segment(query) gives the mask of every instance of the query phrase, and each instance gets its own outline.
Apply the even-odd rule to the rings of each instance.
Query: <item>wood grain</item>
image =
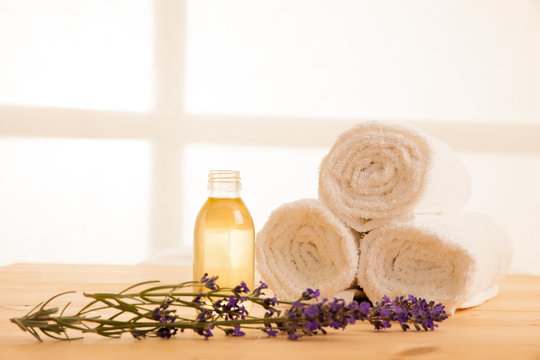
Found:
[[[540,359],[540,277],[530,276],[508,276],[502,282],[499,296],[478,307],[459,311],[434,332],[403,332],[395,328],[382,332],[376,332],[368,324],[360,323],[343,331],[330,331],[328,335],[305,338],[295,342],[289,341],[283,337],[268,339],[265,334],[252,331],[243,338],[228,338],[219,334],[207,341],[189,331],[171,340],[149,339],[138,341],[128,336],[115,340],[89,335],[83,340],[68,342],[47,341],[40,343],[8,321],[10,317],[22,316],[32,306],[59,292],[70,290],[83,291],[117,291],[135,282],[158,279],[168,283],[181,281],[191,278],[191,269],[186,267],[23,264],[0,267],[0,359],[155,359],[161,357],[180,359],[331,359],[335,358],[410,359]],[[86,300],[80,295],[70,297],[75,307],[81,306]]]

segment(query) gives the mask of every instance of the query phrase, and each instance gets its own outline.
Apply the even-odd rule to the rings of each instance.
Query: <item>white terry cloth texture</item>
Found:
[[[304,199],[284,204],[272,212],[268,220],[256,237],[256,250],[257,268],[262,278],[280,298],[293,300],[298,298],[306,288],[319,289],[322,297],[330,297],[354,284],[356,272],[358,265],[358,252],[357,235],[340,221],[326,206],[316,199]]]
[[[378,122],[366,122],[358,125],[340,135],[331,149],[321,162],[319,174],[319,198],[344,222],[357,231],[366,232],[376,228],[389,221],[397,218],[412,219],[414,213],[438,213],[463,209],[471,194],[470,176],[460,158],[448,145],[416,128],[411,126]]]
[[[498,294],[498,283],[507,273],[513,252],[512,245],[504,230],[485,215],[469,212],[438,215],[421,215],[411,222],[397,222],[388,224],[367,234],[361,241],[358,282],[371,300],[376,301],[384,295],[391,297],[413,295],[444,304],[448,313],[453,314],[456,309],[476,306]]]

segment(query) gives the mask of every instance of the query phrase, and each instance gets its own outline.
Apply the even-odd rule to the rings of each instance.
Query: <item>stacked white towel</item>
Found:
[[[368,122],[356,126],[339,136],[329,153],[321,162],[319,177],[319,198],[341,219],[349,226],[360,232],[367,232],[395,218],[411,218],[415,211],[426,212],[460,210],[470,198],[470,180],[467,170],[459,157],[443,142],[424,133],[420,130],[410,126],[389,124],[376,122]]]
[[[449,313],[453,313],[456,308],[462,308],[478,305],[496,295],[498,291],[497,284],[507,272],[512,256],[512,246],[505,232],[494,222],[483,214],[469,212],[451,214],[418,216],[415,221],[390,223],[367,234],[361,241],[358,281],[370,299],[379,299],[384,295],[392,297],[410,294],[443,303]]]
[[[282,205],[271,214],[269,219],[257,235],[256,250],[257,266],[262,278],[278,296],[287,299],[297,299],[306,288],[319,289],[322,296],[330,297],[338,292],[349,287],[354,283],[358,261],[358,253],[357,238],[354,232],[348,228],[325,206],[320,201],[313,199],[305,199]]]

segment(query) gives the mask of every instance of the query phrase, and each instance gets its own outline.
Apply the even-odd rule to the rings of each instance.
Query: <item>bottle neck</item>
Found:
[[[240,198],[241,180],[239,171],[231,170],[211,170],[208,177],[208,183],[209,197],[216,198]]]

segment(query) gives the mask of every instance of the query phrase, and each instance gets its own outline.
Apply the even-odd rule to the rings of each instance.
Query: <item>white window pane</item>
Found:
[[[486,1],[430,1],[282,0],[271,1],[243,0],[188,0],[186,99],[186,108],[190,113],[286,116],[432,120],[540,122],[540,2],[532,0],[513,2],[504,0]]]
[[[464,154],[463,158],[471,175],[473,190],[473,195],[466,209],[481,211],[493,217],[506,229],[514,244],[514,258],[511,266],[513,271],[540,275],[540,244],[538,240],[538,222],[540,211],[540,155],[507,154]]]
[[[183,180],[184,190],[184,243],[188,246],[192,246],[193,236],[193,229],[197,214],[208,196],[207,183],[208,171],[212,169],[229,169],[240,170],[242,181],[242,190],[241,195],[251,214],[257,231],[264,225],[271,211],[283,203],[303,198],[317,198],[318,169],[320,161],[328,149],[314,148],[299,148],[219,145],[201,144],[191,144],[185,147],[184,160],[184,176]]]
[[[15,262],[45,262],[126,264],[139,262],[147,256],[150,162],[150,145],[144,141],[110,140],[26,139],[0,139],[0,225],[0,265]]]
[[[72,0],[0,0],[0,103],[12,105],[26,105],[109,110],[131,110],[142,111],[151,109],[153,102],[153,9],[151,0],[98,0],[94,1]]]

